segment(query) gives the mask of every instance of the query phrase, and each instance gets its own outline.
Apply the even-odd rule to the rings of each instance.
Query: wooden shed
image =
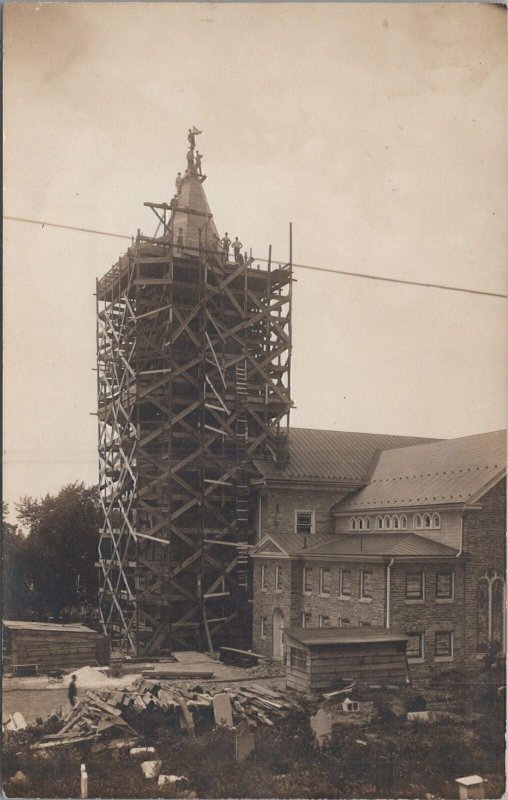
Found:
[[[78,624],[65,624],[12,621],[3,621],[4,637],[4,652],[14,667],[33,666],[41,672],[62,669],[66,670],[88,665],[92,666],[109,663],[109,644],[107,637],[85,626]]]
[[[406,644],[408,639],[405,635],[381,627],[363,626],[359,627],[321,628],[289,628],[284,631],[285,643],[286,677],[287,686],[306,693],[327,691],[340,688],[342,681],[354,680],[360,683],[405,685],[407,678]]]

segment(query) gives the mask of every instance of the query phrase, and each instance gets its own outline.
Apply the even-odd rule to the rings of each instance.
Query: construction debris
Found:
[[[172,784],[180,782],[188,782],[188,778],[184,776],[172,775],[161,774],[158,778],[158,785],[163,786],[167,784]]]
[[[117,738],[109,743],[109,747],[122,747],[122,739],[128,738],[133,745],[132,736],[137,737],[137,733],[124,716],[132,722],[132,715],[157,709],[171,716],[190,737],[195,735],[195,717],[207,722],[232,728],[245,719],[251,729],[259,725],[273,726],[276,720],[284,718],[295,704],[295,697],[288,691],[275,691],[263,685],[253,683],[219,691],[207,691],[199,684],[176,685],[163,680],[141,678],[137,679],[132,685],[119,689],[88,690],[68,714],[62,718],[63,726],[58,733],[45,734],[33,747],[38,750],[68,744],[76,744],[99,737],[106,732],[113,732]],[[154,753],[153,748],[132,747],[131,755]]]
[[[162,762],[159,760],[150,760],[141,763],[141,768],[146,779],[156,778],[158,775],[162,766]]]

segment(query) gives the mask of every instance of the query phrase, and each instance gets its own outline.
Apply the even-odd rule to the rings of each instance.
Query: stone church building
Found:
[[[289,461],[278,465],[259,465],[257,521],[258,540],[251,552],[253,567],[253,650],[263,654],[283,659],[285,627],[385,626],[409,636],[407,651],[412,676],[422,677],[442,668],[477,668],[487,651],[505,653],[505,599],[506,431],[500,431],[448,440],[292,428],[289,433]]]

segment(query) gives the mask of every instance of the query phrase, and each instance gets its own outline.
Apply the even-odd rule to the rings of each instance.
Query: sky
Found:
[[[207,177],[204,186],[219,232],[237,236],[255,256],[266,257],[271,243],[276,262],[288,259],[288,223],[292,221],[295,263],[506,293],[507,56],[505,8],[478,4],[405,4],[5,3],[4,10],[4,214],[128,235],[155,233],[154,218],[144,201],[170,202],[177,171],[185,169],[186,129],[193,124],[203,131],[198,141]],[[506,306],[502,299],[295,269],[291,424],[306,427],[442,437],[462,436],[502,428],[506,423]],[[41,496],[77,479],[93,485],[98,477],[95,354],[95,280],[110,269],[129,241],[6,220],[4,226],[4,499],[12,506],[22,495]]]

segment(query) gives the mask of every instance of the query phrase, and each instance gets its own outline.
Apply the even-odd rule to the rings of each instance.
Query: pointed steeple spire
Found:
[[[201,173],[201,155],[195,148],[195,136],[202,132],[194,128],[189,130],[188,140],[190,145],[187,155],[187,168],[183,177],[177,179],[177,194],[174,199],[176,206],[176,211],[173,218],[173,242],[175,246],[177,255],[185,253],[197,256],[200,247],[210,250],[215,250],[219,248],[219,237],[203,187],[204,177]]]

